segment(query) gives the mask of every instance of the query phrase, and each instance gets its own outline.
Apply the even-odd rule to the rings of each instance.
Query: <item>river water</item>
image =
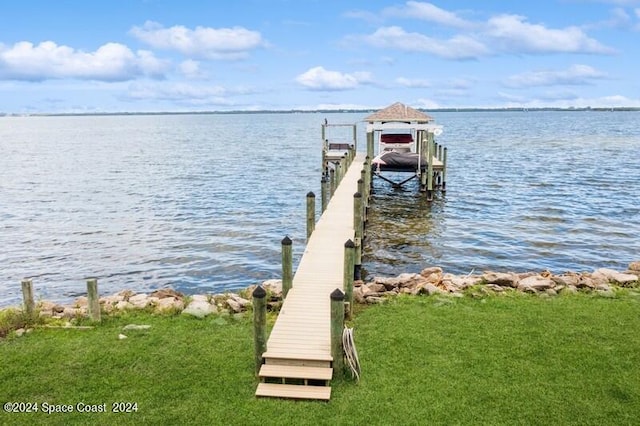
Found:
[[[326,118],[332,123],[359,123],[359,145],[364,148],[364,113],[309,114],[248,114],[21,117],[0,117],[0,306],[20,303],[20,279],[32,277],[38,298],[64,301],[84,292],[86,277],[98,277],[102,294],[129,288],[140,292],[168,286],[187,293],[222,292],[280,276],[280,241],[286,234],[294,240],[294,263],[300,259],[305,239],[305,196],[308,191],[320,192],[320,123]],[[445,131],[437,140],[448,147],[447,194],[428,204],[412,182],[399,191],[381,180],[375,181],[363,269],[370,275],[394,275],[437,264],[454,273],[488,270],[592,270],[598,267],[623,269],[640,255],[640,112],[445,112],[432,114]]]

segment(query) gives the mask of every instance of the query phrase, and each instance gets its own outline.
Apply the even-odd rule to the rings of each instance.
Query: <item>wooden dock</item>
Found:
[[[309,238],[289,291],[267,342],[262,365],[259,372],[260,382],[256,392],[256,396],[329,400],[331,392],[329,382],[333,374],[333,360],[331,350],[330,313],[331,307],[330,295],[336,288],[343,289],[344,269],[344,245],[347,240],[354,240],[354,194],[358,189],[358,181],[361,177],[366,153],[357,153],[346,171]]]

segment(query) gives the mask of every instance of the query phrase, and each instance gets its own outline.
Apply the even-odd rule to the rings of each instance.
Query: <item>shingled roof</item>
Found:
[[[377,122],[408,122],[427,123],[433,121],[432,117],[413,108],[407,106],[399,102],[393,104],[370,115],[364,119],[366,121],[370,123]]]

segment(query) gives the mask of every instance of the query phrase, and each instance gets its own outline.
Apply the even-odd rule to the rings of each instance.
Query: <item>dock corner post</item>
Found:
[[[267,334],[266,319],[267,306],[266,299],[266,292],[262,286],[257,286],[252,294],[254,315],[253,321],[254,325],[255,360],[256,366],[256,374],[258,374],[262,364],[263,364],[263,355],[266,351]]]
[[[329,172],[330,192],[330,198],[334,195],[336,187],[336,173],[334,168],[331,168]]]
[[[323,175],[322,179],[321,177],[321,208],[323,213],[326,209],[328,202],[329,195],[328,192],[329,191],[328,184],[328,179],[326,175]]]
[[[353,307],[353,293],[355,258],[355,243],[351,240],[347,240],[344,245],[344,267],[343,286],[345,294],[345,298],[347,303],[347,317],[351,319]]]
[[[307,209],[306,213],[307,221],[307,241],[308,241],[315,228],[315,195],[313,192],[309,192],[306,196],[307,204],[306,202]]]
[[[442,193],[446,193],[446,178],[447,158],[447,147],[444,147],[443,152],[443,156],[442,163],[443,161],[442,181],[442,190],[441,188]]]
[[[428,131],[427,136],[427,197],[428,202],[433,200],[434,185],[433,180],[434,144],[433,133]]]
[[[354,243],[355,247],[354,256],[354,274],[359,280],[360,276],[360,272],[362,261],[362,248],[364,229],[363,204],[362,194],[358,193],[354,193],[354,222],[353,226],[355,239]]]
[[[366,195],[367,199],[369,198],[371,193],[373,192],[372,190],[373,186],[372,171],[372,158],[374,158],[367,155],[365,158],[364,166],[366,174],[365,186],[367,187],[366,191]]]
[[[33,318],[35,314],[35,306],[33,288],[33,284],[31,279],[23,279],[21,282],[22,293],[23,297],[23,308],[25,313],[29,319]]]
[[[282,248],[282,296],[283,300],[285,299],[289,290],[291,289],[292,285],[293,272],[292,271],[292,240],[286,235],[281,242]]]
[[[101,312],[99,300],[98,284],[98,280],[95,278],[89,278],[86,283],[87,285],[88,310],[90,318],[94,321],[99,322],[101,321]]]
[[[353,155],[355,158],[355,154],[357,151],[357,125],[355,124],[351,125],[353,126]]]
[[[344,367],[344,352],[342,342],[342,338],[344,326],[344,316],[345,312],[344,303],[345,295],[340,289],[336,288],[330,295],[331,303],[331,324],[330,328],[331,332],[331,353],[333,360],[333,378],[342,378]]]
[[[370,159],[374,157],[374,135],[373,131],[369,131],[368,133],[367,131],[367,157],[368,155]]]
[[[363,197],[363,210],[366,211],[366,207],[368,203],[366,192],[366,173],[365,166],[366,168],[366,164],[365,162],[362,169],[360,174],[360,178],[357,183],[357,191],[360,192]]]

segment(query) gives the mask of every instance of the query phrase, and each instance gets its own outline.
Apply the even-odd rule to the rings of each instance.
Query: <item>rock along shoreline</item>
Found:
[[[439,267],[427,267],[419,273],[404,273],[394,277],[375,277],[368,281],[355,281],[354,286],[354,302],[362,304],[382,303],[385,299],[401,294],[420,295],[443,295],[461,298],[467,290],[473,289],[486,294],[514,291],[551,296],[561,293],[596,292],[606,295],[613,295],[618,288],[640,288],[640,260],[629,264],[628,269],[624,271],[601,268],[591,272],[568,272],[555,275],[547,271],[518,273],[486,271],[480,274],[457,275],[446,273]],[[127,310],[146,310],[158,313],[180,313],[200,318],[213,314],[242,314],[251,308],[251,293],[258,286],[254,285],[235,293],[231,292],[209,295],[196,295],[188,296],[166,287],[147,294],[126,290],[100,298],[101,310],[106,314]],[[88,316],[88,297],[80,296],[73,303],[65,305],[40,300],[36,308],[41,319],[61,319],[69,321]],[[268,295],[268,309],[277,312],[282,302],[282,291],[281,280],[271,279],[261,283]]]

